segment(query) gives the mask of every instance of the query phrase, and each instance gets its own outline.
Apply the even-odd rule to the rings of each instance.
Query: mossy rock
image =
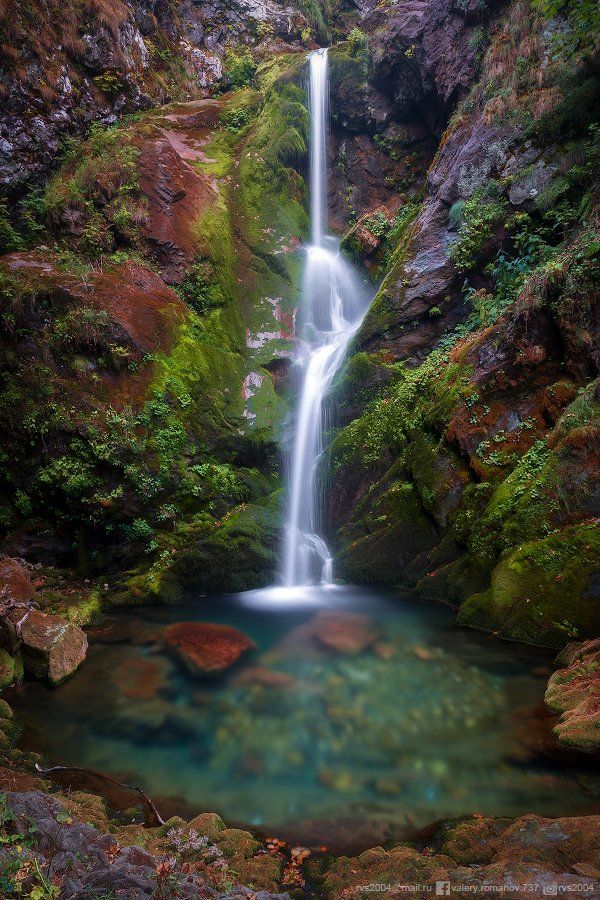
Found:
[[[414,485],[401,479],[393,466],[381,482],[372,488],[364,502],[358,505],[349,524],[340,530],[338,552],[335,565],[338,576],[352,582],[369,584],[400,585],[405,583],[405,568],[415,557],[432,549],[439,538],[435,526],[424,510],[418,493]]]
[[[506,554],[493,570],[489,589],[469,597],[459,610],[458,623],[498,634],[503,637],[560,649],[570,639],[596,635],[600,628],[600,599],[598,595],[597,574],[600,570],[600,531],[594,524],[568,527],[542,540],[530,542]]]
[[[197,591],[219,593],[242,591],[265,586],[275,581],[278,561],[277,546],[279,535],[279,517],[277,509],[274,505],[268,507],[250,504],[234,510],[221,521],[201,535],[198,540],[177,554],[172,563],[169,574],[184,591]],[[230,562],[235,558],[235,568]]]
[[[20,728],[8,703],[0,698],[0,750],[10,750],[15,744],[20,732]]]
[[[8,686],[17,680],[16,665],[17,660],[4,649],[0,649],[0,689]],[[22,677],[22,664],[20,670]]]

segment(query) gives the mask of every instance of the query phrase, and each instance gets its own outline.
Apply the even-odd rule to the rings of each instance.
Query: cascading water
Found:
[[[295,421],[289,470],[289,507],[284,539],[283,582],[287,588],[317,582],[328,584],[332,581],[332,559],[322,535],[322,490],[319,481],[319,466],[327,423],[326,395],[342,362],[348,345],[359,325],[368,303],[367,294],[358,276],[339,251],[339,241],[326,234],[328,83],[328,60],[326,48],[309,54],[310,162],[310,192],[311,244],[306,247],[306,261],[302,291],[297,320],[298,348],[296,362],[301,371],[300,401]]]

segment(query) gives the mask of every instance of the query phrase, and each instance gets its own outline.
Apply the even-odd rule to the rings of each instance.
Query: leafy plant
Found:
[[[252,84],[257,67],[250,52],[247,48],[244,48],[238,53],[230,49],[226,50],[225,60],[224,81],[228,88],[237,89]]]
[[[501,224],[507,215],[507,205],[506,200],[497,194],[494,187],[488,186],[476,191],[471,198],[465,201],[460,210],[460,225],[457,239],[450,247],[450,257],[459,271],[467,271],[474,266],[486,242],[492,237],[497,226]]]

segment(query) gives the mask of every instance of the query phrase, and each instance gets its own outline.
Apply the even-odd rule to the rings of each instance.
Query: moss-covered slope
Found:
[[[107,573],[110,582],[139,559],[148,559],[149,576],[135,576],[135,594],[119,591],[120,599],[159,594],[164,574],[185,552],[188,563],[173,566],[190,585],[225,588],[262,584],[273,577],[277,511],[277,440],[285,409],[278,378],[290,353],[300,242],[306,230],[305,189],[301,174],[305,163],[307,114],[301,76],[303,56],[278,58],[258,74],[254,85],[217,100],[171,105],[109,130],[96,127],[88,140],[72,149],[29,213],[28,248],[0,258],[4,370],[1,511],[6,544],[35,560],[78,566],[81,574]],[[226,564],[222,553],[233,540],[240,556],[239,572]],[[247,503],[258,512],[251,523]],[[199,555],[190,563],[191,545]]]
[[[572,637],[594,635],[600,626],[598,517],[600,513],[599,470],[598,306],[599,240],[597,217],[598,110],[592,85],[598,86],[588,37],[544,16],[540,8],[514,1],[486,36],[479,79],[453,113],[428,176],[424,201],[416,216],[411,208],[399,217],[388,244],[389,261],[383,281],[336,388],[342,428],[334,436],[330,454],[332,473],[329,507],[340,575],[366,583],[416,585],[421,593],[460,605],[459,622],[522,640],[559,647]],[[386,42],[386,29],[405,27],[393,14],[376,41]],[[426,67],[426,52],[416,42],[412,56]],[[581,90],[590,91],[588,104],[580,105]]]

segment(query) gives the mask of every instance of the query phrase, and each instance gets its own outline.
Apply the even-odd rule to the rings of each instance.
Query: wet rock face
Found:
[[[387,16],[375,3],[369,3],[364,22],[371,28],[379,26],[373,44],[375,81],[406,117],[418,106],[427,106],[426,114],[433,126],[439,128],[440,123],[455,103],[468,89],[477,71],[475,53],[469,40],[473,29],[481,20],[482,12],[480,6],[472,12],[451,0],[435,0],[425,3],[418,0],[410,1],[398,6]],[[494,4],[494,13],[503,4]]]
[[[232,666],[247,651],[256,647],[252,640],[241,632],[230,626],[208,623],[183,622],[168,626],[163,633],[163,639],[167,647],[171,648],[189,671],[197,675],[218,675]]]
[[[116,0],[108,6],[93,0],[81,12],[52,0],[44,20],[42,11],[34,25],[15,10],[6,13],[6,33],[0,13],[0,42],[11,47],[0,64],[0,74],[4,90],[0,124],[0,190],[13,194],[33,179],[44,176],[55,164],[64,135],[82,135],[92,122],[111,125],[121,116],[171,101],[206,95],[223,77],[225,48],[259,41],[263,29],[266,43],[296,40],[309,23],[294,4],[248,0],[199,4],[186,0],[171,3]]]

